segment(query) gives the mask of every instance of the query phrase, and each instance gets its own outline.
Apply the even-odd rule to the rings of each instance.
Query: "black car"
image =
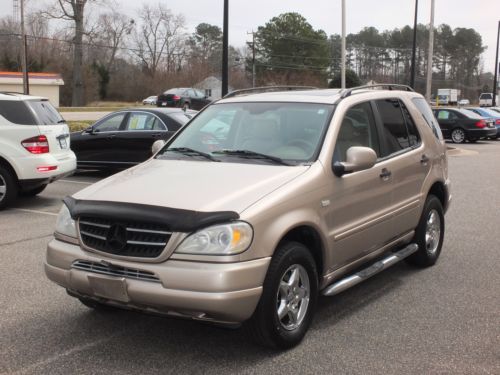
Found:
[[[461,108],[434,108],[433,110],[434,114],[438,121],[444,137],[450,139],[455,143],[462,143],[466,140],[473,142],[477,141],[478,139],[492,137],[496,135],[496,129],[493,123],[485,119],[479,115],[469,110]]]
[[[156,103],[157,107],[180,107],[184,109],[190,109],[188,108],[199,110],[212,102],[204,93],[196,89],[192,88],[173,88],[166,91],[158,96]]]
[[[129,168],[148,159],[152,155],[151,146],[157,139],[168,140],[175,132],[192,118],[198,112],[189,110],[185,112],[181,109],[128,109],[114,112],[104,117],[82,132],[71,133],[71,148],[77,156],[77,169],[84,169],[116,170]]]

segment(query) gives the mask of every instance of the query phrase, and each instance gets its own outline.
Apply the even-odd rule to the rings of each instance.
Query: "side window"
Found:
[[[433,113],[426,102],[424,98],[413,98],[412,100],[415,105],[422,115],[427,124],[432,130],[436,138],[441,140],[443,139],[441,131],[439,125],[436,120],[435,116],[436,112]]]
[[[347,150],[351,147],[358,146],[370,147],[376,152],[377,156],[380,156],[380,146],[379,139],[371,106],[369,102],[365,102],[352,107],[347,111],[340,127],[334,152],[334,161],[346,161]]]
[[[446,120],[450,119],[450,112],[445,110],[440,110],[438,113],[438,119],[442,120]]]
[[[153,130],[154,125],[156,117],[148,113],[137,113],[135,112],[130,114],[126,125],[125,130],[130,131],[136,131]]]
[[[196,97],[195,91],[193,89],[189,89],[188,91],[187,89],[187,96],[191,97],[192,98]]]
[[[200,98],[204,98],[205,96],[202,92],[198,90],[194,90],[197,97]]]
[[[409,136],[410,146],[416,146],[420,144],[421,143],[421,139],[414,121],[406,106],[402,102],[401,104],[401,108],[403,112],[405,119]]]
[[[113,115],[109,117],[102,122],[94,126],[94,130],[96,131],[103,132],[107,132],[118,131],[123,120],[126,114],[127,113],[118,113],[120,114]]]
[[[383,134],[388,150],[385,156],[395,153],[410,147],[410,141],[405,121],[399,100],[395,99],[376,100],[376,102],[383,124]]]
[[[24,101],[16,101],[4,100],[0,102],[0,115],[5,118],[8,122],[20,125],[37,125],[37,121],[32,113],[26,105]]]
[[[168,130],[166,125],[162,121],[155,117],[152,128],[152,130],[161,130],[163,131]]]

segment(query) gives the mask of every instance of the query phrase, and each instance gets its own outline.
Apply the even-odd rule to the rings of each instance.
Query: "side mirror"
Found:
[[[374,166],[377,160],[377,156],[374,150],[368,147],[353,146],[348,149],[345,162],[335,162],[333,165],[333,172],[337,177],[341,177],[345,174],[363,170],[369,169]]]
[[[87,127],[84,131],[84,133],[93,134],[94,132],[94,130],[92,126]]]
[[[166,142],[163,140],[158,140],[154,142],[152,146],[152,154],[154,155],[164,146]]]

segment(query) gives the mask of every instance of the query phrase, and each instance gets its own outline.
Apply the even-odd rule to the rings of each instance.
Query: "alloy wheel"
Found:
[[[434,208],[429,213],[427,218],[425,236],[426,251],[432,256],[438,249],[441,235],[441,221],[440,217],[438,213]]]
[[[302,323],[306,315],[310,298],[310,282],[308,274],[305,268],[298,264],[294,264],[287,269],[281,278],[279,288],[277,293],[276,310],[279,322],[283,328],[289,331],[298,328]]]
[[[3,200],[6,195],[7,191],[7,184],[5,180],[1,174],[0,176],[0,202]]]
[[[454,130],[453,131],[451,135],[452,139],[452,141],[455,143],[462,143],[465,139],[465,134],[463,130],[461,129],[456,129]]]

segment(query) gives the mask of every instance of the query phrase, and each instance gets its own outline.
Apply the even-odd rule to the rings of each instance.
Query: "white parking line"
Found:
[[[60,182],[73,183],[77,184],[90,185],[94,183],[95,182],[88,182],[80,181],[70,180],[62,179],[58,181]]]
[[[26,209],[17,208],[13,208],[13,210],[25,212],[32,213],[42,214],[52,216],[58,216],[58,213],[55,213],[43,211],[34,210]]]

